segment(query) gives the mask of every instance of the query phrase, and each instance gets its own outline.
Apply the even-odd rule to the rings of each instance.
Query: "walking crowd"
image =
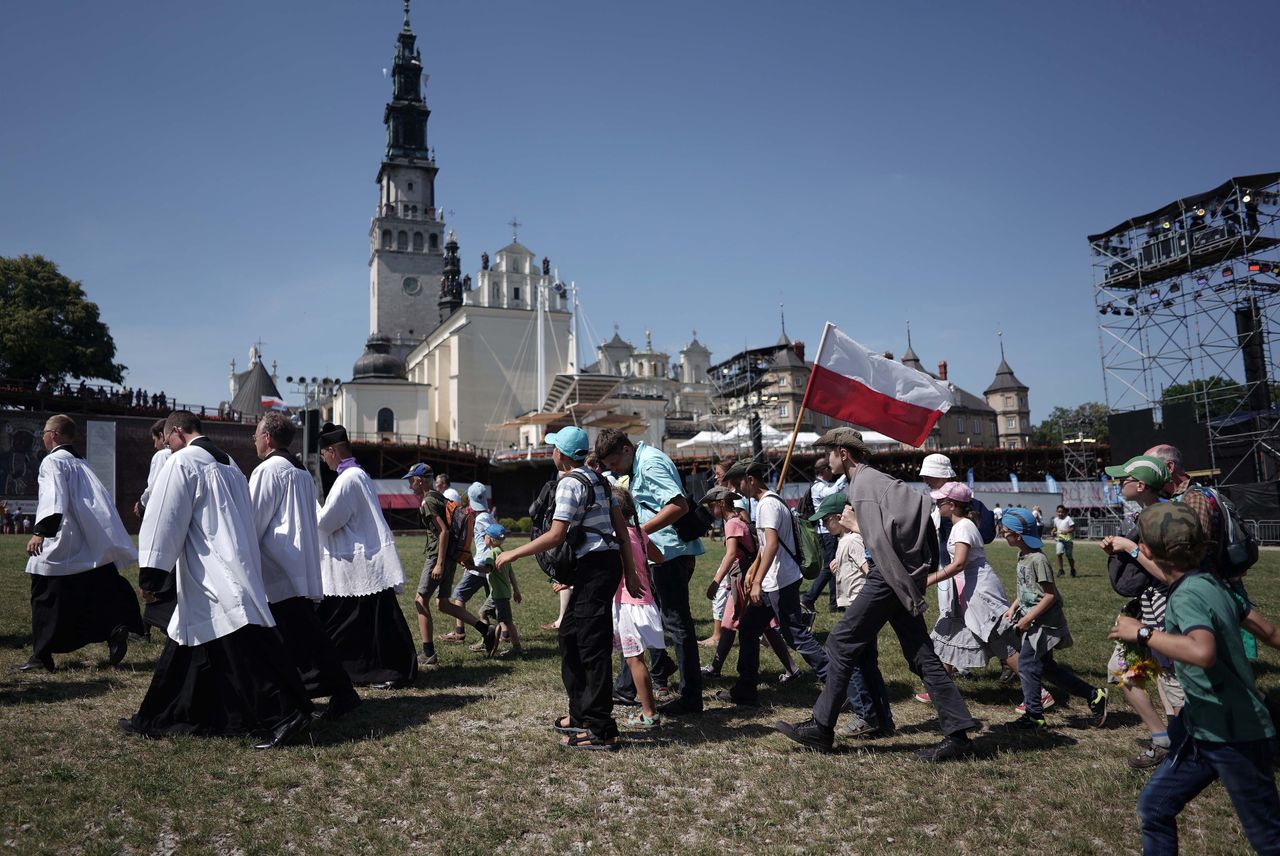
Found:
[[[919,471],[928,493],[876,470],[859,431],[836,427],[817,440],[825,451],[802,516],[771,487],[769,466],[751,459],[717,466],[715,486],[697,501],[688,496],[673,461],[660,450],[608,428],[593,443],[574,426],[546,436],[557,472],[530,508],[535,537],[510,549],[483,485],[471,484],[464,497],[422,462],[405,473],[428,534],[414,601],[420,648],[397,600],[406,577],[370,478],[359,465],[343,427],[324,425],[319,453],[337,478],[323,503],[291,447],[296,429],[285,415],[268,412],[254,431],[259,464],[248,478],[202,431],[198,415],[178,410],[153,426],[156,452],[138,511],[143,522],[136,551],[105,489],[78,455],[74,420],[56,415],[46,422],[35,527],[27,548],[32,585],[33,655],[20,669],[54,669],[53,655],[105,641],[112,665],[126,657],[129,637],[158,626],[168,637],[140,709],[118,724],[138,735],[253,735],[260,750],[285,745],[321,720],[342,717],[361,705],[357,685],[395,691],[439,666],[436,642],[464,643],[474,629],[478,654],[517,658],[523,650],[513,608],[523,600],[513,563],[534,556],[561,599],[556,623],[568,712],[548,720],[565,750],[616,751],[623,731],[654,731],[668,719],[701,715],[705,698],[741,707],[759,706],[761,639],[782,663],[781,683],[797,679],[802,659],[822,687],[807,720],[776,723],[777,731],[807,749],[828,753],[840,738],[866,742],[896,733],[876,641],[887,623],[923,687],[915,698],[934,707],[942,740],[916,753],[922,761],[943,762],[975,755],[978,729],[955,679],[994,660],[1022,687],[1018,716],[999,728],[1032,733],[1050,728],[1048,712],[1066,695],[1083,699],[1093,728],[1107,722],[1109,687],[1091,685],[1055,657],[1073,643],[1061,578],[1074,570],[1074,523],[1061,506],[1050,523],[1058,571],[1047,557],[1038,509],[987,509],[941,454],[927,455]],[[1253,560],[1222,496],[1193,482],[1172,446],[1161,445],[1106,471],[1142,510],[1126,536],[1103,539],[1110,583],[1127,602],[1109,632],[1116,645],[1106,672],[1149,732],[1131,766],[1155,770],[1137,803],[1145,853],[1177,852],[1177,814],[1204,788],[1220,778],[1256,852],[1280,854],[1280,804],[1274,778],[1277,710],[1257,690],[1250,660],[1258,642],[1280,648],[1280,631],[1250,603],[1242,578]],[[711,602],[714,634],[698,642],[689,587],[713,521],[722,523],[726,552],[704,594]],[[1016,550],[1015,589],[1010,597],[988,559],[986,547],[998,537]],[[705,696],[702,681],[720,675],[736,642],[738,676],[728,688]],[[841,614],[822,645],[812,632],[814,613],[825,591],[827,608]],[[137,563],[143,608],[119,569]],[[935,587],[939,618],[926,627],[926,594]],[[437,638],[433,611],[455,622]],[[619,728],[614,705],[635,707]],[[477,615],[468,605],[482,590],[487,596]],[[715,653],[704,668],[699,652],[704,645]]]

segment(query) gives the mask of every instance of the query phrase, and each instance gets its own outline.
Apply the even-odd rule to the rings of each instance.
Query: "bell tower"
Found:
[[[388,339],[391,353],[401,359],[436,326],[435,286],[445,268],[442,212],[435,208],[434,180],[438,172],[434,155],[427,145],[427,123],[430,113],[422,94],[423,79],[421,57],[409,19],[409,0],[404,0],[404,23],[397,37],[392,72],[392,99],[385,105],[383,122],[387,130],[387,145],[376,179],[380,194],[370,230],[370,335]]]

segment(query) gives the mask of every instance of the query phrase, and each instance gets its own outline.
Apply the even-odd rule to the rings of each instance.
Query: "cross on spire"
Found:
[[[514,215],[513,218],[506,224],[511,227],[513,236],[512,239],[514,243],[518,240],[518,228],[522,225]]]
[[[1005,359],[1005,354],[1003,344],[1003,331],[998,329],[997,333],[999,342],[999,345],[1002,361],[1006,360]]]
[[[410,30],[410,20],[409,16],[410,8],[410,0],[404,0],[404,30]]]

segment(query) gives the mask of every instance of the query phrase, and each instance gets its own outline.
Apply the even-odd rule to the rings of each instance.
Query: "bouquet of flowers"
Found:
[[[1124,665],[1118,670],[1112,669],[1112,675],[1123,685],[1134,685],[1141,686],[1150,680],[1156,678],[1162,671],[1161,667],[1152,657],[1149,650],[1143,647],[1126,643],[1117,643],[1121,656],[1117,658]]]

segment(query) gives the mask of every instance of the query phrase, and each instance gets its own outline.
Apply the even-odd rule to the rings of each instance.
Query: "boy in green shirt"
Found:
[[[497,653],[497,657],[523,653],[513,618],[511,602],[521,603],[522,598],[517,581],[509,565],[498,567],[496,561],[501,552],[501,547],[506,535],[506,528],[500,524],[495,523],[488,526],[485,532],[485,548],[482,554],[476,557],[477,563],[487,570],[490,594],[481,611],[483,617],[498,624],[500,636],[509,638],[512,647],[508,650]]]
[[[1163,503],[1147,507],[1138,518],[1141,555],[1153,559],[1170,587],[1163,631],[1143,625],[1137,618],[1118,617],[1110,638],[1143,645],[1172,659],[1187,698],[1176,727],[1169,728],[1175,746],[1141,794],[1138,805],[1145,854],[1177,853],[1177,816],[1186,804],[1216,779],[1222,780],[1251,845],[1260,854],[1280,854],[1280,802],[1274,778],[1275,728],[1255,686],[1253,671],[1244,652],[1239,630],[1242,624],[1268,644],[1280,647],[1280,630],[1233,597],[1225,585],[1211,574],[1197,572],[1206,546],[1203,530],[1194,512],[1180,503]]]

